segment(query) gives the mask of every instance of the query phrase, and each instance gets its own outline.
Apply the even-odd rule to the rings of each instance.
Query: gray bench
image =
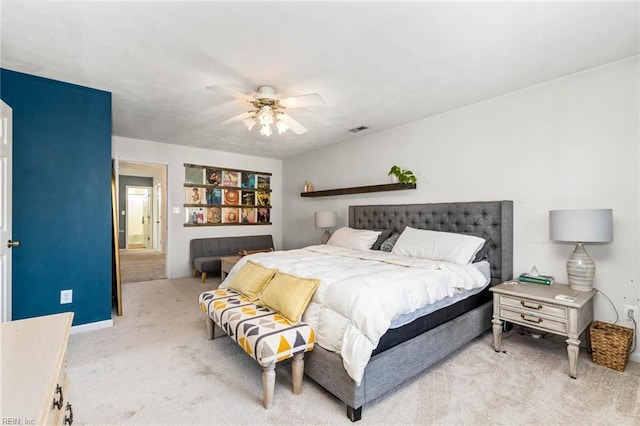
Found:
[[[205,281],[207,274],[220,273],[221,267],[221,262],[220,258],[224,256],[237,255],[242,251],[274,250],[273,240],[271,235],[259,235],[255,236],[221,237],[194,239],[190,241],[190,263],[196,277],[199,272],[201,275],[201,282]]]

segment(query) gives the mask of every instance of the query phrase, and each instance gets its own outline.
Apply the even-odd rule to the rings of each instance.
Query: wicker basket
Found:
[[[603,322],[599,321],[593,321],[590,327],[590,334],[592,350],[592,358],[594,363],[619,371],[624,371],[629,359],[629,355],[633,334],[633,329]]]

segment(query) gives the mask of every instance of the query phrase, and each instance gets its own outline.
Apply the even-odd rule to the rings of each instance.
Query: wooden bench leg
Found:
[[[206,272],[202,272],[201,279],[201,283],[205,283],[205,280],[207,276],[207,273]]]
[[[304,370],[304,352],[302,352],[293,356],[292,365],[292,370],[293,393],[297,395],[301,393],[302,389]]]
[[[193,277],[197,277],[197,275],[199,271],[196,269],[194,269],[193,272]]]
[[[263,405],[265,409],[270,408],[273,402],[274,391],[275,383],[275,367],[277,363],[273,362],[267,366],[263,367],[262,379],[263,391]]]

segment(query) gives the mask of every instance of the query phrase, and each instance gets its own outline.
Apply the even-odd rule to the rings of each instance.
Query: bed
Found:
[[[305,364],[305,374],[347,405],[347,415],[351,421],[360,420],[364,404],[388,393],[460,348],[489,329],[491,325],[492,305],[489,297],[487,302],[416,336],[372,356],[366,368],[362,383],[358,386],[344,370],[340,356],[317,345],[314,351],[308,355]],[[511,201],[475,202],[424,204],[349,206],[349,227],[357,229],[391,230],[400,233],[406,225],[417,228],[476,235],[487,239],[487,257],[491,266],[491,286],[513,278],[513,206]]]
[[[251,256],[267,267],[277,267],[285,272],[314,274],[314,266],[323,282],[303,316],[304,322],[312,322],[318,338],[314,351],[308,354],[305,360],[305,374],[346,404],[348,417],[353,421],[360,420],[364,404],[386,394],[466,344],[487,330],[491,326],[492,306],[489,286],[512,278],[512,201],[507,201],[427,204],[349,206],[349,228],[360,230],[390,231],[400,234],[406,227],[479,236],[486,240],[483,255],[490,264],[488,277],[481,277],[483,287],[488,280],[489,285],[468,297],[397,327],[388,329],[385,325],[396,315],[391,308],[383,308],[387,323],[378,319],[382,312],[366,312],[356,315],[362,306],[368,306],[375,293],[383,292],[384,297],[402,303],[404,293],[398,291],[398,287],[414,292],[420,276],[432,272],[422,272],[427,266],[419,264],[420,273],[386,258],[378,262],[377,257],[384,258],[384,253],[363,252],[359,254],[326,246],[318,246],[286,252],[277,252]],[[316,311],[319,318],[342,313],[338,310],[326,312],[330,303],[337,303],[350,312],[344,323],[346,328],[335,331],[315,319]],[[335,274],[342,274],[339,263],[343,257],[359,257],[363,274],[353,274],[350,281],[338,281],[341,285],[333,285]],[[320,337],[334,333],[338,338],[340,348],[325,339],[329,344],[322,346]],[[366,336],[354,335],[352,323],[361,326],[364,321]],[[393,280],[393,287],[371,287],[371,281],[382,281],[381,286]],[[420,262],[424,260],[403,257],[399,262]],[[454,272],[464,276],[471,271],[465,269]],[[332,302],[339,298],[329,298],[328,294],[350,301]],[[373,327],[377,333],[372,340],[370,332]],[[448,264],[449,269],[458,267]],[[323,258],[334,259],[332,263]],[[354,294],[357,299],[348,299]]]

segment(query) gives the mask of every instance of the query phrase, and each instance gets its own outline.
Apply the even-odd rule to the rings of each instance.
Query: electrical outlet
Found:
[[[60,293],[60,304],[67,304],[72,303],[72,290],[70,289],[68,290],[62,290]]]
[[[635,320],[637,325],[640,321],[640,311],[638,306],[626,305],[624,305],[623,318],[623,319],[628,321],[631,322],[631,320],[629,317],[629,312],[632,312],[632,316]]]

